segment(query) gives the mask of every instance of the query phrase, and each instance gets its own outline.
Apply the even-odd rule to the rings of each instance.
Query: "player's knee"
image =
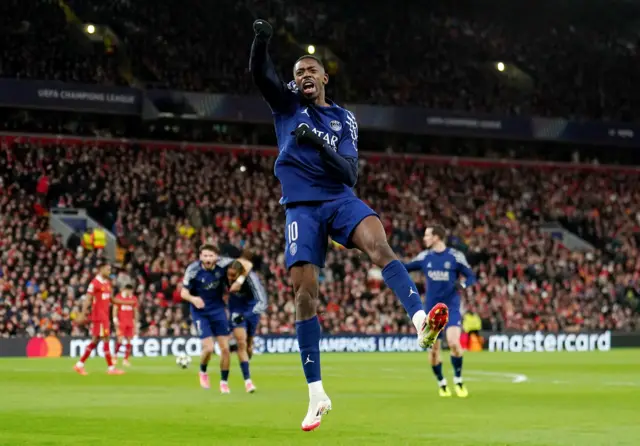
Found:
[[[214,347],[212,343],[209,343],[207,342],[202,344],[202,353],[208,355],[209,355],[213,354],[214,350]]]
[[[453,356],[462,356],[462,349],[460,341],[461,332],[459,328],[455,327],[450,327],[447,331],[446,335],[447,341],[450,351]]]
[[[368,254],[372,262],[378,266],[383,267],[392,261],[396,259],[396,257],[388,243],[386,239],[377,238],[372,240],[369,247]]]
[[[433,366],[441,362],[440,355],[440,348],[436,345],[434,345],[432,349],[429,352],[429,356],[430,362]]]
[[[317,289],[314,285],[306,286],[303,283],[296,292],[296,306],[298,314],[298,318],[304,320],[312,317],[316,314],[317,308]]]
[[[248,342],[239,340],[238,339],[237,344],[238,351],[243,352],[247,351],[248,345],[247,347],[247,343]]]
[[[230,355],[230,349],[229,345],[221,345],[220,348],[220,353],[221,357],[229,357]]]
[[[448,340],[449,346],[450,351],[453,356],[462,356],[463,352],[459,339],[454,339],[456,340],[451,339],[453,340]]]

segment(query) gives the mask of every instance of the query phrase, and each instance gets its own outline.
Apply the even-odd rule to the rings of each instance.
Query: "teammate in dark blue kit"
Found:
[[[200,259],[187,267],[182,284],[181,298],[191,303],[191,316],[202,342],[202,349],[199,378],[201,386],[206,389],[210,388],[207,366],[214,349],[214,337],[219,346],[221,355],[220,362],[221,375],[220,388],[221,393],[229,393],[228,378],[230,361],[229,338],[230,333],[229,324],[224,298],[224,293],[229,285],[227,274],[227,267],[232,263],[234,259],[219,256],[218,250],[213,245],[203,245],[200,250]],[[233,292],[239,291],[245,280],[247,275],[239,275],[228,291]],[[245,267],[245,271],[250,271],[253,265],[248,260],[238,259]]]
[[[254,81],[272,110],[279,149],[279,155],[275,164],[275,174],[281,184],[282,193],[281,204],[285,206],[286,222],[285,237],[286,245],[285,260],[290,272],[296,300],[296,330],[304,372],[308,383],[310,400],[307,414],[302,423],[302,430],[309,431],[319,426],[323,415],[331,409],[331,402],[323,388],[321,378],[319,345],[321,330],[317,314],[318,290],[318,269],[324,266],[329,236],[338,243],[348,248],[358,248],[369,256],[373,263],[381,267],[384,280],[403,304],[418,332],[418,343],[427,348],[433,343],[442,327],[432,324],[423,309],[419,294],[408,273],[389,246],[384,229],[376,213],[356,197],[352,189],[358,180],[358,128],[354,114],[325,98],[325,86],[329,80],[321,60],[309,55],[301,57],[293,67],[294,80],[287,84],[281,80],[268,54],[268,43],[273,33],[271,25],[263,20],[256,20],[253,25],[255,36],[251,49],[250,68]]]
[[[404,265],[409,272],[422,271],[426,278],[426,291],[425,308],[431,308],[440,302],[446,304],[449,310],[449,321],[445,330],[447,342],[451,352],[451,361],[454,371],[454,381],[456,394],[460,397],[468,397],[468,391],[463,383],[462,376],[463,351],[460,344],[461,328],[461,300],[457,287],[458,283],[464,288],[474,285],[477,280],[463,253],[452,248],[448,248],[445,243],[446,232],[443,226],[435,225],[426,228],[423,239],[427,249],[418,255],[412,262]],[[433,371],[438,381],[440,396],[450,397],[451,393],[442,372],[442,364],[440,356],[441,342],[439,338],[430,351],[430,359]],[[464,281],[459,281],[460,275],[464,276]]]
[[[237,346],[237,353],[245,382],[245,390],[249,393],[255,392],[256,388],[251,379],[249,364],[253,340],[261,315],[267,309],[267,294],[260,280],[255,272],[246,273],[245,269],[241,262],[236,260],[228,267],[227,276],[230,283],[235,282],[239,276],[246,275],[247,279],[238,292],[230,293],[228,305],[230,317],[230,323]]]

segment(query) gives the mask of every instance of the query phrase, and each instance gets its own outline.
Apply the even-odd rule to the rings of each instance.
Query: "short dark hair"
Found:
[[[245,259],[251,261],[253,260],[254,254],[252,250],[248,248],[244,248],[242,252],[240,258]]]
[[[217,254],[219,254],[219,249],[212,244],[207,243],[207,244],[202,245],[199,250],[200,255],[203,251],[211,251]]]
[[[230,269],[238,273],[238,274],[242,274],[245,272],[243,264],[237,260],[234,260],[230,266]]]
[[[431,225],[427,227],[432,229],[432,235],[433,235],[437,236],[440,240],[445,241],[446,235],[446,231],[444,227],[444,226],[436,224],[437,225]]]
[[[132,290],[134,289],[133,285],[129,283],[124,286],[124,289],[128,290]]]
[[[295,69],[295,65],[299,62],[305,59],[311,59],[315,60],[325,71],[325,67],[324,64],[320,58],[316,56],[309,54],[305,54],[297,59],[294,64],[294,71]]]
[[[102,268],[110,265],[109,261],[106,259],[102,258],[97,261],[97,267],[101,269]]]

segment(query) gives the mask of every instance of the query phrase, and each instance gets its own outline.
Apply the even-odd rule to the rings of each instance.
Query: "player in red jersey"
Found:
[[[122,292],[116,298],[127,303],[123,304],[115,304],[113,307],[113,320],[117,335],[117,342],[115,348],[115,362],[117,362],[118,354],[121,346],[126,339],[125,356],[123,363],[124,367],[130,365],[128,360],[131,353],[132,346],[131,342],[133,337],[138,335],[138,323],[139,319],[138,308],[138,302],[137,297],[133,295],[133,286],[129,284],[124,287]]]
[[[91,282],[88,288],[83,304],[82,313],[77,320],[81,323],[86,320],[89,307],[91,305],[90,323],[91,321],[91,334],[92,338],[90,343],[86,348],[84,353],[73,369],[81,375],[86,375],[87,373],[84,367],[85,362],[92,352],[97,346],[99,341],[103,340],[104,355],[108,365],[108,373],[114,375],[119,375],[125,373],[121,370],[116,369],[114,362],[111,355],[109,343],[110,333],[110,325],[109,308],[111,303],[114,302],[112,285],[109,277],[111,273],[111,265],[106,262],[99,264],[98,270],[98,274]],[[121,300],[116,303],[122,303]]]

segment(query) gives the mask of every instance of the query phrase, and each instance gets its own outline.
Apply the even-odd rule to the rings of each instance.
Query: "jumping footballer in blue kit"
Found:
[[[425,308],[431,308],[440,302],[446,304],[449,310],[449,321],[445,330],[448,345],[451,351],[451,361],[454,371],[454,378],[455,390],[458,397],[468,397],[468,389],[463,385],[462,375],[463,351],[460,343],[461,327],[461,300],[457,287],[458,283],[465,288],[474,285],[477,281],[476,277],[462,252],[452,248],[448,248],[445,243],[446,232],[443,226],[435,225],[426,228],[423,240],[427,249],[420,254],[405,266],[409,272],[420,271],[424,273],[426,280],[426,291]],[[430,359],[433,371],[438,381],[440,397],[450,397],[451,393],[442,372],[442,362],[440,356],[441,342],[439,338],[430,351]],[[459,282],[460,275],[464,276],[465,281]]]
[[[271,25],[263,20],[256,20],[253,25],[255,36],[251,50],[250,69],[255,83],[272,110],[279,151],[275,166],[275,174],[281,184],[282,194],[281,203],[285,209],[286,264],[290,272],[296,300],[296,330],[303,368],[309,388],[309,407],[301,426],[304,431],[311,431],[320,425],[321,417],[331,409],[331,401],[322,387],[319,348],[321,329],[317,315],[318,293],[318,269],[324,266],[328,237],[348,248],[358,248],[369,256],[374,264],[382,268],[383,279],[403,304],[418,332],[418,343],[424,347],[430,347],[435,341],[442,327],[430,320],[423,309],[419,294],[408,273],[389,246],[384,229],[376,213],[356,197],[352,189],[358,180],[358,127],[354,114],[325,98],[325,86],[329,81],[323,65],[318,58],[308,55],[301,57],[293,67],[294,80],[287,84],[281,80],[268,54],[268,43],[273,33]]]
[[[200,250],[200,259],[192,263],[186,269],[182,285],[181,298],[191,303],[191,316],[202,342],[202,348],[199,377],[201,386],[206,389],[210,388],[207,366],[214,349],[214,337],[220,348],[220,368],[221,372],[220,391],[224,394],[230,393],[228,383],[230,359],[229,340],[230,331],[225,302],[223,298],[229,283],[227,275],[227,268],[234,260],[230,258],[219,256],[219,252],[213,245],[203,245]],[[230,292],[234,292],[240,289],[246,279],[246,275],[239,275],[230,288]],[[244,265],[247,272],[254,266],[246,260],[239,259]]]
[[[260,315],[267,310],[267,294],[259,278],[255,272],[251,272],[247,275],[247,279],[237,292],[230,293],[228,304],[230,317],[229,321],[236,341],[237,353],[245,382],[245,390],[249,393],[255,392],[256,388],[251,379],[249,364],[252,354],[253,339],[260,319]],[[227,275],[229,282],[235,282],[239,276],[246,273],[243,265],[238,261],[234,261],[227,270]]]

